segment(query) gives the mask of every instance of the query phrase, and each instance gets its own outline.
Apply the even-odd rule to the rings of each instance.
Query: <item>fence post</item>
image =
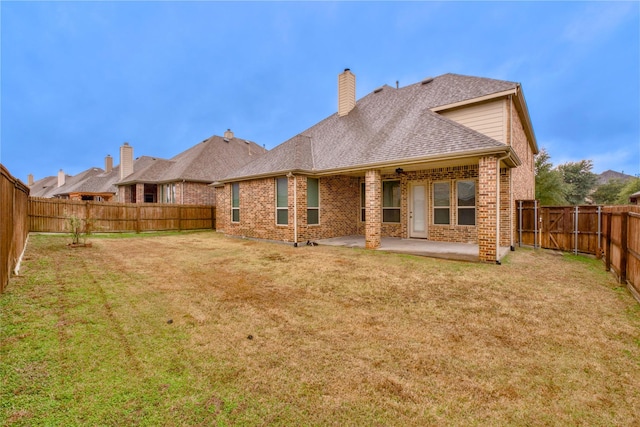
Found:
[[[537,248],[538,238],[538,215],[537,204],[537,200],[534,200],[534,249]]]
[[[518,208],[519,220],[518,224],[519,240],[519,247],[523,246],[522,245],[522,200],[518,200]]]
[[[596,255],[599,260],[600,258],[600,253],[599,248],[601,248],[601,243],[602,245],[601,238],[601,220],[602,206],[598,206],[597,213],[597,221],[598,225],[597,230],[597,238]]]
[[[578,231],[579,233],[578,226],[579,210],[578,206],[575,206],[574,211],[574,255],[578,255]]]
[[[626,283],[627,260],[628,258],[628,234],[627,230],[628,220],[628,212],[622,212],[621,217],[621,250],[620,273],[620,283]]]
[[[610,272],[611,262],[611,241],[612,215],[611,211],[606,213],[607,221],[606,233],[605,256],[605,270]]]
[[[141,229],[140,220],[141,222],[140,215],[140,206],[138,203],[136,206],[136,233],[139,234],[141,230]]]
[[[179,231],[182,231],[182,211],[183,205],[178,205],[178,227]]]
[[[216,208],[217,207],[213,206],[211,208],[211,221],[212,229],[216,230],[215,222],[216,218],[215,216]]]

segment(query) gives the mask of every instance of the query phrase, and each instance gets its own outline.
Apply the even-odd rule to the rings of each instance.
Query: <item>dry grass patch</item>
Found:
[[[3,392],[4,414],[9,424],[36,420],[95,421],[99,424],[116,424],[124,419],[143,425],[226,424],[277,425],[556,425],[560,424],[631,425],[640,423],[636,409],[640,404],[640,311],[636,302],[592,259],[521,249],[511,254],[502,266],[447,261],[345,248],[289,246],[226,238],[215,233],[123,239],[95,239],[93,248],[79,251],[61,250],[59,237],[32,236],[22,279],[14,280],[2,300],[3,320],[11,325],[3,334],[2,360],[9,364],[8,393]],[[40,359],[23,360],[26,349],[36,345],[32,311],[37,312],[47,344]],[[64,396],[48,406],[39,400],[19,406],[26,394]],[[27,387],[28,377],[45,378],[37,391]],[[61,405],[68,394],[76,400]]]

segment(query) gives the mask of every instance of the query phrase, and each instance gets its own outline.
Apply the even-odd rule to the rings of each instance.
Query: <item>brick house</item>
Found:
[[[521,86],[512,82],[452,74],[443,75],[400,88],[382,86],[355,102],[355,76],[347,69],[338,76],[338,111],[214,184],[216,188],[218,230],[230,235],[275,240],[294,243],[340,236],[364,235],[367,249],[379,247],[381,237],[391,237],[477,244],[480,261],[497,261],[505,247],[513,246],[516,231],[515,200],[535,198],[534,157],[538,149]]]
[[[150,157],[133,159],[133,148],[126,143],[120,147],[120,180],[116,183],[119,202],[144,203],[164,203],[216,205],[215,192],[210,184],[266,152],[266,149],[253,142],[235,137],[232,131],[227,130],[223,137],[213,136],[170,159],[154,158]]]

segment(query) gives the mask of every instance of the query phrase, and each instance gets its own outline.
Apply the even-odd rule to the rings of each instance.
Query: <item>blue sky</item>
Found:
[[[221,135],[229,127],[238,136],[272,148],[337,111],[337,74],[349,67],[357,77],[357,99],[384,84],[405,86],[429,77],[451,72],[521,82],[539,146],[548,150],[554,164],[585,159],[593,160],[595,173],[610,169],[640,175],[640,15],[638,2],[319,2],[19,2],[1,1],[1,89],[0,160],[13,175],[25,181],[31,172],[37,180],[61,170],[73,175],[93,166],[104,167],[104,157],[110,153],[118,163],[119,146],[127,140],[134,148],[134,154],[169,158],[214,134]]]

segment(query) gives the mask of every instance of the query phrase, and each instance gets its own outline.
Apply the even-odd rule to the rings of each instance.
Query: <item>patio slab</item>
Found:
[[[376,250],[398,253],[405,253],[415,255],[456,260],[473,261],[479,261],[478,255],[479,249],[477,244],[471,244],[431,241],[423,239],[406,239],[387,237],[382,237],[381,244]],[[365,248],[365,236],[351,235],[319,240],[315,242],[321,245],[338,246],[358,248]],[[504,247],[500,249],[500,259],[509,252],[509,247]]]

